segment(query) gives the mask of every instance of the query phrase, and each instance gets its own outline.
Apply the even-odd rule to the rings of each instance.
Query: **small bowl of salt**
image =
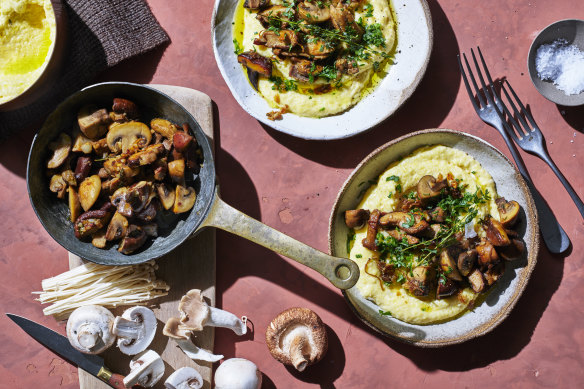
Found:
[[[565,106],[575,106],[584,105],[584,20],[572,19],[557,21],[543,29],[535,39],[530,48],[528,58],[528,69],[533,83],[538,91],[549,100],[557,104]]]

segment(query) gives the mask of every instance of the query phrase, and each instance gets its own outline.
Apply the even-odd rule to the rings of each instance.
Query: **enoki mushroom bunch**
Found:
[[[84,264],[57,276],[42,281],[42,292],[32,292],[39,295],[38,301],[44,304],[53,303],[42,310],[45,315],[52,315],[58,320],[65,320],[72,311],[81,306],[92,304],[112,308],[123,305],[136,305],[158,297],[166,296],[170,288],[165,281],[156,279],[155,271],[158,267],[154,261],[131,266],[107,266],[90,263]]]

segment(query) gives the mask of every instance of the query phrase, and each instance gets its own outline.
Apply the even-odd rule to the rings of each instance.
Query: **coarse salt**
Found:
[[[536,56],[536,68],[539,77],[543,80],[550,80],[561,90],[567,95],[573,95],[581,93],[584,89],[584,53],[577,46],[570,44],[564,39],[558,39],[552,43],[542,45],[538,48]]]

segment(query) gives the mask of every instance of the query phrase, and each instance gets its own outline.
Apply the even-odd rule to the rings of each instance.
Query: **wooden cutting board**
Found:
[[[215,306],[216,250],[214,229],[205,229],[194,238],[188,240],[174,251],[157,261],[159,268],[156,273],[158,278],[166,281],[171,288],[167,296],[153,300],[148,306],[153,309],[158,320],[157,334],[149,348],[160,354],[165,362],[165,375],[154,388],[164,388],[164,380],[178,368],[189,366],[196,368],[205,380],[203,388],[211,388],[212,363],[195,363],[184,354],[175,342],[162,334],[164,323],[171,317],[177,317],[180,298],[190,289],[201,289],[209,304]],[[207,95],[195,90],[182,87],[162,85],[150,85],[173,98],[186,108],[195,118],[213,145],[213,125],[211,100]],[[114,372],[124,375],[128,375],[131,357],[124,355],[114,346],[102,354],[106,366]],[[80,389],[106,389],[110,387],[99,379],[79,369]],[[214,344],[214,327],[206,327],[204,331],[196,334],[194,341],[198,346],[212,351]],[[81,259],[69,252],[69,264],[71,268],[82,264]],[[120,315],[127,306],[112,310],[115,315]]]

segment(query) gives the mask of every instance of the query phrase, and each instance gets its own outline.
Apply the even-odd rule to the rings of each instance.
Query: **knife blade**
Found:
[[[126,389],[123,383],[124,376],[112,373],[112,372],[104,366],[104,360],[100,356],[81,353],[72,346],[67,338],[56,332],[46,327],[28,319],[18,315],[7,313],[6,315],[25,331],[28,335],[60,357],[72,364],[84,370],[105,382],[115,389]]]

